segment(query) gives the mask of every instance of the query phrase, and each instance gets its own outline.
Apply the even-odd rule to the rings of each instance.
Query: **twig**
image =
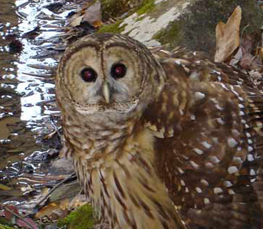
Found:
[[[245,31],[250,25],[249,24],[247,25],[242,29],[240,39],[240,47],[242,45],[242,41],[243,35]]]
[[[45,196],[37,203],[35,207],[37,208],[40,205],[56,190],[59,186],[71,179],[75,177],[76,177],[76,175],[74,171],[73,173],[69,175],[70,176],[66,178],[60,182],[51,189],[46,196]]]
[[[28,225],[29,227],[34,229],[34,228],[30,223],[25,220],[24,219],[24,218],[14,212],[7,207],[4,207],[5,210],[9,212],[15,216],[20,219]]]
[[[59,128],[55,125],[52,115],[51,118],[51,124],[53,127],[55,131],[61,139],[61,137],[62,137],[60,133],[59,134],[59,130],[62,128],[60,126]]]

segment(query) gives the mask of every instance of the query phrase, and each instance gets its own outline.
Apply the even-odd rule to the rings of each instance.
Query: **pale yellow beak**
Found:
[[[104,83],[102,92],[106,102],[107,103],[109,104],[110,100],[110,91],[108,83]]]

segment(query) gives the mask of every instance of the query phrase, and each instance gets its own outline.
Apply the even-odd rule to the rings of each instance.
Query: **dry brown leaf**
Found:
[[[36,213],[35,218],[42,218],[42,217],[50,215],[54,210],[60,208],[58,207],[60,206],[55,203],[50,203],[49,205],[45,206],[40,210]]]
[[[235,55],[232,56],[230,62],[228,63],[232,66],[237,67],[238,62],[239,63],[243,56],[243,52],[241,47],[240,46],[238,50],[235,54]]]
[[[262,61],[263,59],[263,48],[261,48],[263,47],[259,48],[258,53],[259,51],[259,55],[261,59]]]
[[[222,22],[219,22],[216,27],[216,48],[215,61],[218,62],[222,62],[229,58],[230,56],[236,49],[240,44],[240,34],[239,36],[241,17],[242,19],[242,11],[240,6],[237,6],[236,8],[228,20],[226,24]]]
[[[96,22],[92,22],[94,23],[92,24],[94,28],[98,28],[102,26],[103,22],[101,21],[94,21]]]
[[[85,204],[90,202],[90,200],[84,195],[80,195],[80,194],[76,196],[70,201],[70,202],[68,206],[70,209],[79,207],[84,205]]]
[[[0,189],[3,190],[8,191],[12,190],[12,188],[3,184],[0,183]]]
[[[242,69],[249,70],[253,61],[254,61],[255,57],[254,55],[253,57],[253,55],[249,53],[245,53],[240,61],[239,65],[240,65]]]

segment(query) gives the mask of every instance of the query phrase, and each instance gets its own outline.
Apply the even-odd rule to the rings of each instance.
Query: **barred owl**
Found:
[[[124,35],[96,34],[84,37],[68,47],[59,64],[56,79],[56,90],[58,104],[61,110],[65,140],[64,153],[73,158],[76,171],[86,194],[90,197],[93,205],[109,223],[111,228],[125,229],[132,228],[143,229],[166,228],[263,228],[263,180],[262,171],[263,141],[262,134],[263,97],[248,75],[226,65],[214,63],[205,58],[203,54],[198,52],[189,52],[179,49],[169,51],[158,48],[149,49],[137,41]]]

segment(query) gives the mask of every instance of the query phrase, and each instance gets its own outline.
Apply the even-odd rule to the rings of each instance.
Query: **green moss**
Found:
[[[115,18],[119,16],[120,16],[126,12],[130,9],[128,3],[129,0],[103,0],[101,1],[102,7],[102,16],[103,20],[107,20],[110,18]]]
[[[86,204],[72,212],[66,217],[62,219],[59,219],[58,223],[58,227],[65,227],[65,226],[70,229],[70,228],[79,229],[92,229],[94,225],[93,212],[92,208],[90,204]]]
[[[14,229],[11,227],[7,226],[0,224],[0,229]]]
[[[12,224],[4,218],[2,217],[0,217],[0,229],[12,229],[14,228],[10,226],[12,226]]]
[[[182,37],[182,32],[180,22],[176,21],[172,21],[174,22],[170,22],[167,28],[163,29],[154,35],[153,38],[154,39],[158,41],[162,44],[165,45],[165,44],[169,44],[170,47],[174,47],[177,46]]]
[[[155,7],[154,0],[146,0],[142,2],[142,3],[136,11],[137,14],[140,15],[145,14],[143,13],[148,13],[152,12]]]
[[[122,20],[120,20],[114,23],[115,24],[104,25],[99,29],[98,33],[122,33],[120,32],[124,31],[125,25],[124,25],[120,27],[119,28],[120,24],[124,21]]]

